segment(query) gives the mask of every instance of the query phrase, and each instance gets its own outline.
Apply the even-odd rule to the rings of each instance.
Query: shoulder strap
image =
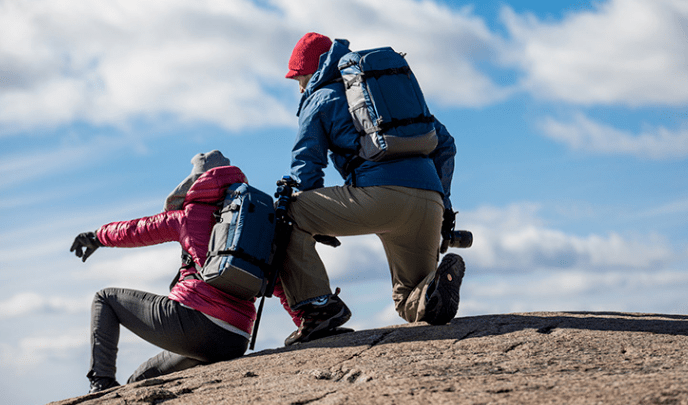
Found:
[[[182,249],[182,253],[181,255],[182,261],[182,265],[178,271],[170,284],[169,288],[170,292],[176,284],[180,281],[181,275],[181,269],[187,269],[195,266],[195,262],[194,262],[192,257],[189,253]],[[195,278],[200,279],[200,275],[199,277],[197,273],[192,275],[185,278]]]
[[[314,90],[314,91],[324,87],[331,84],[336,83],[342,82],[343,84],[343,79],[340,77],[336,77],[328,81],[324,82],[312,90]]]

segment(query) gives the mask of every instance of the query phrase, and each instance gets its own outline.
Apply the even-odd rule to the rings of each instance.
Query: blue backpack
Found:
[[[199,272],[204,281],[225,292],[242,299],[250,299],[264,294],[267,281],[267,275],[270,271],[270,264],[275,228],[275,213],[272,196],[244,183],[235,183],[228,187],[226,196],[217,215],[218,222],[213,226],[206,262]]]
[[[344,85],[349,109],[356,129],[360,134],[360,146],[355,167],[362,163],[361,159],[372,161],[380,161],[409,156],[428,155],[436,148],[438,140],[434,125],[435,119],[430,113],[419,85],[403,54],[397,53],[390,47],[379,48],[348,53],[339,59],[338,65]]]

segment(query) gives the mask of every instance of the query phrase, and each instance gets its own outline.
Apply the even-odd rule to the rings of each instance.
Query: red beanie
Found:
[[[293,78],[297,76],[312,74],[317,71],[319,62],[319,57],[330,49],[332,42],[328,37],[312,32],[303,36],[297,43],[293,51],[288,64],[289,71],[286,75],[286,78]]]

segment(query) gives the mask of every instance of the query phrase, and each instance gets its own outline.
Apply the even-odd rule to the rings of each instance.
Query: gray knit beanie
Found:
[[[230,160],[223,156],[219,150],[214,150],[207,153],[200,153],[194,156],[191,160],[193,167],[191,174],[180,183],[170,194],[165,201],[164,207],[164,211],[178,210],[182,208],[184,200],[188,191],[192,185],[202,174],[211,169],[217,167],[230,165]]]

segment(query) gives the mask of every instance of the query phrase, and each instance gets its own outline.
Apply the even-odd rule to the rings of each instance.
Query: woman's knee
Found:
[[[92,303],[92,311],[99,311],[100,308],[105,307],[112,307],[111,302],[114,297],[117,297],[119,289],[115,288],[105,288],[95,293]]]
[[[95,293],[94,298],[94,300],[102,301],[106,301],[109,298],[115,295],[117,295],[117,293],[120,289],[112,287],[107,287]]]
[[[111,293],[109,290],[109,288],[105,288],[95,293],[94,296],[92,303],[92,308],[94,309],[99,306],[101,306],[107,303],[108,297]]]

